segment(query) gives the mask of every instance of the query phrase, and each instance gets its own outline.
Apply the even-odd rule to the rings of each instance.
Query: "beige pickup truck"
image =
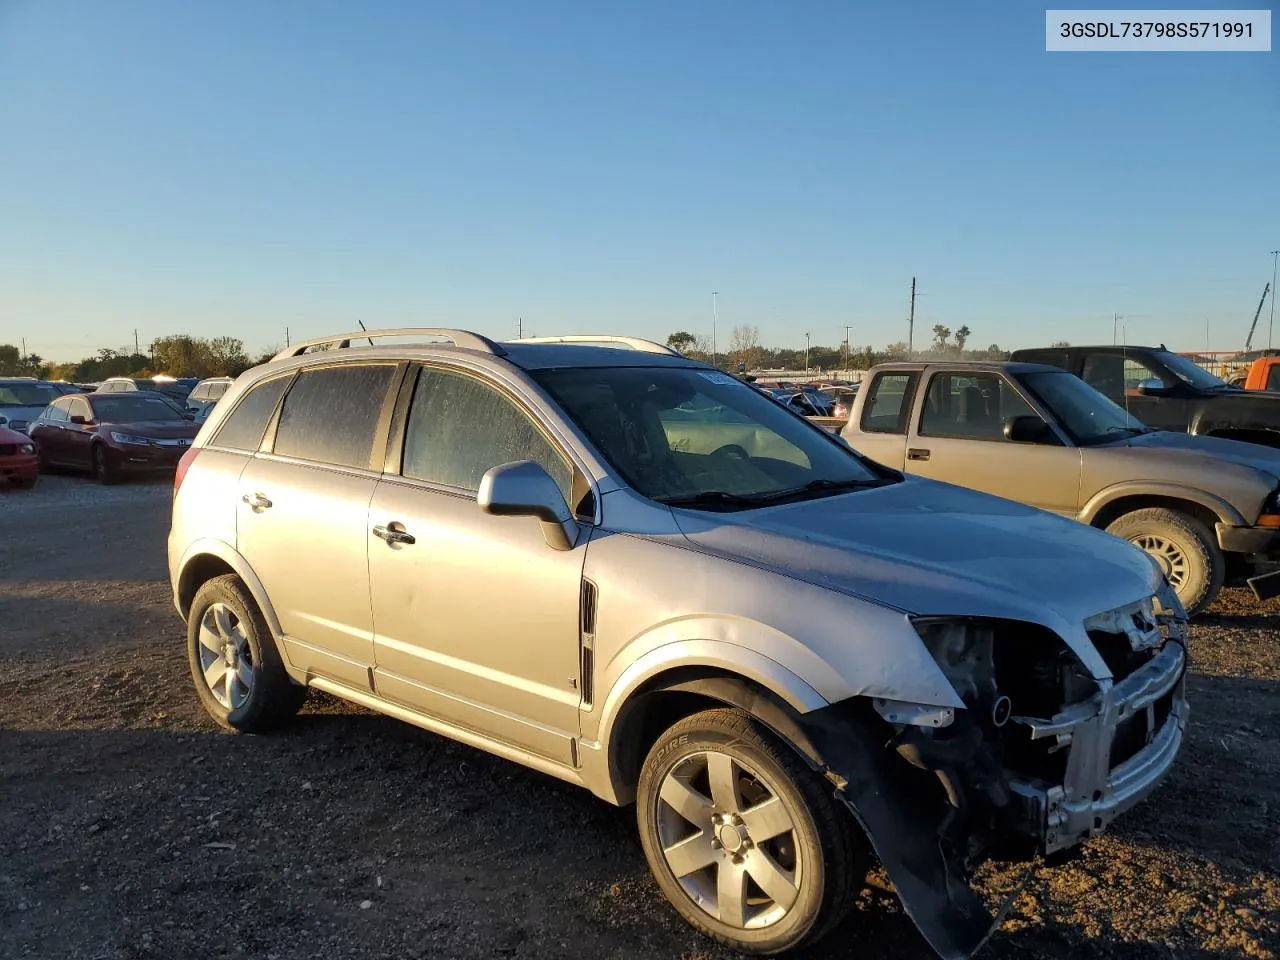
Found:
[[[1016,500],[1105,529],[1139,546],[1155,558],[1192,616],[1211,604],[1228,576],[1243,576],[1259,600],[1280,595],[1280,571],[1269,569],[1280,556],[1280,450],[1225,439],[1151,430],[1079,378],[1059,368],[1032,363],[918,362],[878,365],[867,373],[842,437],[857,450],[891,468]]]

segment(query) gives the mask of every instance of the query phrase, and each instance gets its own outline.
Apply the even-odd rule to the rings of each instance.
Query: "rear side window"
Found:
[[[558,484],[568,503],[572,497],[572,470],[527,414],[500,391],[472,377],[427,367],[420,372],[407,423],[402,471],[404,476],[473,491],[477,491],[482,477],[489,468],[513,461],[532,460],[541,465]]]
[[[70,401],[64,400],[58,400],[45,410],[43,417],[47,420],[54,422],[66,422],[69,418],[69,413]]]
[[[208,385],[207,390],[207,396],[211,399],[220,399],[226,392],[230,385],[229,383],[217,383]]]
[[[347,467],[368,468],[381,412],[396,369],[395,364],[345,364],[302,371],[285,398],[272,452],[283,456]]]
[[[1270,391],[1275,391],[1280,390],[1280,364],[1273,364],[1269,366],[1266,384],[1266,389]]]
[[[864,432],[904,434],[918,377],[917,373],[884,373],[877,376],[869,387],[862,411],[860,426]]]
[[[259,449],[265,429],[291,377],[286,375],[265,381],[250,389],[220,427],[211,445],[217,447],[252,452]]]

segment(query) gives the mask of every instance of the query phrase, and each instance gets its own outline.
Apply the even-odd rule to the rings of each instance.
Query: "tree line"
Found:
[[[820,372],[835,372],[843,369],[864,370],[878,363],[910,359],[924,360],[935,359],[1007,360],[1011,352],[994,343],[983,349],[971,349],[967,346],[973,331],[964,325],[954,331],[939,323],[933,327],[933,339],[926,349],[910,350],[906,341],[889,344],[881,350],[869,345],[842,344],[836,347],[811,344],[807,351],[803,348],[771,348],[762,346],[758,327],[754,325],[733,326],[726,346],[717,350],[714,363],[729,371],[769,369],[801,370],[808,369]],[[687,356],[708,362],[712,362],[712,345],[709,335],[677,331],[668,336],[666,344]]]
[[[259,355],[249,356],[241,339],[230,337],[201,338],[180,334],[157,338],[151,344],[149,353],[101,348],[92,355],[73,363],[49,363],[37,354],[24,355],[14,344],[0,344],[0,376],[29,376],[80,383],[101,381],[110,377],[150,377],[161,374],[177,377],[237,376],[254,365],[268,361],[279,348],[270,348]]]

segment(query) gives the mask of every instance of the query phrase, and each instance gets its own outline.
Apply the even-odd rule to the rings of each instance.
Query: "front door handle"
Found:
[[[907,451],[907,459],[915,461],[929,461],[931,454],[931,450],[922,448],[909,448]]]
[[[256,511],[266,509],[272,507],[272,501],[259,493],[241,495],[242,502],[248,505]]]
[[[390,544],[400,544],[411,545],[416,543],[416,538],[404,530],[395,528],[398,524],[373,526],[372,530],[373,534]]]

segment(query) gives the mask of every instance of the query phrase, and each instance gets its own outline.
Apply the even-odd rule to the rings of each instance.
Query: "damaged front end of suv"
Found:
[[[1042,626],[1021,621],[973,617],[917,617],[911,623],[964,704],[963,709],[880,699],[855,698],[803,716],[806,733],[839,795],[863,826],[909,914],[933,948],[946,959],[972,956],[999,922],[968,883],[975,869],[986,860],[1054,860],[1070,853],[1156,789],[1175,761],[1189,713],[1185,692],[1187,617],[1171,588],[1163,580],[1155,597],[1089,617],[1071,643]]]

